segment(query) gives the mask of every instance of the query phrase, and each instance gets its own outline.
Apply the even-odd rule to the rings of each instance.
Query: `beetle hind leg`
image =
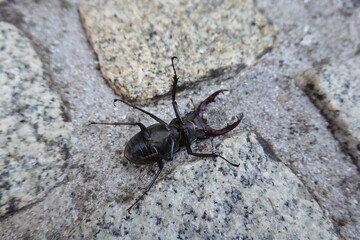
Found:
[[[130,213],[129,214],[131,213],[131,209],[138,203],[142,200],[144,199],[144,197],[149,191],[152,187],[159,176],[163,168],[163,163],[161,159],[160,159],[157,161],[159,169],[158,170],[150,183],[145,189],[141,196],[135,200],[135,202],[126,210]]]

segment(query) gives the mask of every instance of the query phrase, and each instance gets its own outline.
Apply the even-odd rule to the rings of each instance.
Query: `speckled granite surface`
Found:
[[[328,119],[333,123],[332,128],[335,135],[354,158],[360,169],[360,56],[356,56],[339,65],[325,66],[304,72],[304,80],[299,82],[310,97]]]
[[[54,92],[48,87],[49,80],[44,74],[41,61],[32,47],[30,42],[15,26],[0,21],[0,144],[0,217],[26,206],[39,200],[62,179],[63,172],[68,154],[70,131],[70,124],[65,122],[60,97]]]
[[[130,216],[127,212],[125,206],[115,201],[98,209],[89,219],[94,219],[84,224],[85,238],[106,239],[118,238],[135,239],[140,236],[147,239],[295,239],[338,239],[330,220],[324,216],[320,207],[311,197],[302,183],[285,165],[278,160],[269,146],[260,136],[249,132],[244,132],[224,140],[218,150],[226,157],[232,161],[241,163],[239,168],[233,167],[221,160],[202,159],[182,165],[154,187]],[[131,204],[132,199],[126,204]]]
[[[247,67],[238,74],[224,81],[228,73],[215,80],[199,82],[178,92],[177,99],[181,113],[192,108],[191,99],[197,104],[207,97],[210,93],[220,89],[230,89],[207,109],[209,121],[215,125],[230,121],[233,115],[243,112],[245,116],[240,126],[228,135],[195,144],[194,148],[200,151],[208,151],[213,141],[214,149],[220,149],[224,139],[240,132],[257,132],[272,145],[277,155],[285,165],[284,172],[292,171],[310,193],[310,199],[305,197],[310,203],[314,200],[318,203],[326,219],[330,219],[338,238],[344,240],[358,240],[360,231],[359,190],[360,175],[357,167],[352,160],[340,147],[339,142],[330,131],[328,122],[294,81],[306,70],[326,64],[340,65],[357,54],[360,44],[360,4],[349,0],[329,1],[280,0],[277,1],[256,0],[253,5],[280,30],[275,34],[282,41],[253,65]],[[40,201],[0,218],[0,239],[76,239],[93,238],[93,230],[101,230],[101,235],[112,236],[98,217],[106,216],[110,227],[116,230],[121,225],[111,225],[109,210],[104,208],[114,202],[115,213],[122,207],[128,207],[132,199],[148,182],[157,170],[156,166],[136,166],[123,159],[124,145],[137,130],[130,127],[110,128],[87,125],[90,120],[109,121],[141,121],[147,126],[153,123],[151,119],[121,104],[113,106],[112,101],[117,97],[103,78],[99,68],[97,57],[87,39],[79,16],[77,0],[21,1],[8,0],[0,4],[0,20],[10,22],[23,31],[31,40],[47,71],[51,76],[51,86],[61,97],[67,105],[74,129],[68,167],[64,170],[67,178],[46,194]],[[173,178],[166,178],[168,172],[172,177],[177,170],[203,166],[204,171],[214,171],[203,177],[215,188],[215,180],[223,179],[220,160],[214,167],[211,159],[198,159],[187,155],[185,150],[176,153],[176,160],[166,165],[164,171],[156,185],[158,191],[165,192],[165,186],[175,186],[193,198],[198,186],[188,189],[183,179],[181,183],[173,183]],[[168,121],[174,117],[169,95],[146,103],[145,109]],[[200,221],[196,212],[183,207],[177,216]],[[160,193],[154,191],[151,202],[142,204],[138,211],[153,213],[152,205]],[[229,209],[226,205],[217,212],[213,209],[206,214],[225,221],[226,216],[219,216]],[[258,186],[268,186],[257,182],[247,190],[254,190],[254,197],[258,196]],[[280,219],[277,210],[268,212],[268,219]],[[198,175],[190,169],[187,175],[191,181]],[[242,208],[238,217],[243,221],[246,217],[246,212]],[[252,227],[256,219],[252,218],[246,225]],[[248,192],[244,200],[249,201],[253,193]],[[201,218],[204,223],[198,226],[205,228],[209,223]],[[146,218],[153,219],[160,213],[154,213]],[[134,210],[131,220],[122,220],[136,222]],[[161,225],[170,221],[165,219],[157,227],[166,227]],[[177,69],[186,71],[179,62]],[[216,226],[229,226],[220,221]],[[94,226],[93,222],[99,222],[100,226]],[[132,231],[140,231],[141,226]],[[286,225],[280,220],[281,227]],[[279,226],[273,223],[272,228]],[[317,209],[311,205],[312,211]],[[285,209],[281,209],[285,216]],[[125,238],[113,236],[118,239]]]
[[[210,1],[206,2],[197,0],[185,1],[125,1],[83,0],[79,6],[82,21],[89,40],[98,56],[100,67],[104,77],[117,94],[125,98],[143,102],[156,96],[166,94],[169,90],[173,73],[171,67],[170,56],[179,56],[178,71],[180,78],[180,85],[218,76],[229,70],[241,69],[248,65],[254,64],[257,59],[271,50],[276,41],[276,33],[274,28],[255,6],[253,0]]]

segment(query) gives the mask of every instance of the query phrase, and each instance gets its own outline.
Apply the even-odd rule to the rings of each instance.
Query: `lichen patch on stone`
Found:
[[[303,76],[299,84],[305,91],[317,107],[318,106],[329,121],[335,136],[345,148],[354,158],[360,168],[360,92],[360,56],[357,56],[339,65],[328,65],[306,71]]]

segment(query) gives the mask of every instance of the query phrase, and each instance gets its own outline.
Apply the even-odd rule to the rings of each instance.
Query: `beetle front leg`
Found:
[[[240,166],[240,164],[236,164],[231,162],[225,158],[218,154],[214,153],[196,153],[191,149],[191,145],[189,140],[187,136],[188,136],[187,132],[188,131],[184,130],[185,140],[185,146],[187,150],[187,153],[194,156],[199,157],[218,157],[224,160],[233,166],[238,167]]]
[[[171,58],[173,71],[174,73],[173,80],[172,97],[172,103],[175,114],[178,121],[182,124],[183,124],[182,118],[181,118],[180,114],[176,100],[176,93],[177,83],[179,79],[177,76],[177,75],[174,64],[174,59],[177,59],[177,57],[175,56]]]

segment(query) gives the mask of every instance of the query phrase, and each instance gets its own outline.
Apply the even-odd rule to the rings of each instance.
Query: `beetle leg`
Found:
[[[176,90],[178,79],[174,64],[174,59],[179,59],[175,56],[174,55],[171,59],[172,63],[172,67],[174,72],[173,80],[174,80],[173,84],[172,95],[172,101],[175,101],[176,94]]]
[[[185,146],[188,154],[198,157],[218,157],[224,160],[233,166],[238,167],[239,167],[240,164],[236,164],[231,162],[225,158],[218,154],[214,153],[196,153],[191,149],[191,145],[189,140],[187,136],[188,136],[188,134],[186,130],[184,128],[185,141]]]
[[[161,124],[168,130],[169,130],[169,125],[164,121],[158,117],[151,113],[141,108],[131,104],[121,99],[114,99],[113,103],[115,104],[115,102],[119,101],[124,103],[129,106],[138,110],[148,115],[155,120]]]
[[[148,186],[145,189],[141,196],[126,210],[129,212],[129,215],[131,210],[139,201],[141,201],[147,193],[151,188],[157,179],[161,172],[163,168],[163,163],[161,159],[157,159],[159,160],[157,161],[159,169]]]
[[[170,138],[170,157],[169,161],[172,161],[174,157],[175,149],[174,151],[175,146],[175,142],[174,135],[171,135]]]
[[[117,122],[111,123],[95,122],[91,122],[88,124],[93,124],[110,125],[116,126],[129,125],[136,125],[140,127],[141,131],[143,134],[145,139],[147,140],[151,140],[149,131],[148,130],[143,124],[139,122],[133,123],[125,123]]]
[[[172,96],[172,103],[173,107],[176,117],[179,122],[179,123],[184,124],[180,115],[180,114],[176,100],[176,93],[177,83],[179,79],[178,79],[174,64],[174,59],[177,59],[177,57],[175,56],[171,58],[173,71],[174,71],[173,81]]]

